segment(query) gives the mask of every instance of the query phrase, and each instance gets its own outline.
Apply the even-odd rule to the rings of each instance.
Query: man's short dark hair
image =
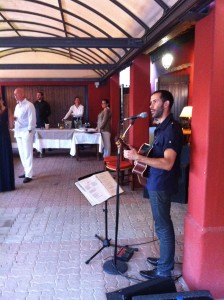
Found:
[[[37,91],[37,93],[41,94],[42,98],[44,95],[45,94],[41,91]]]
[[[173,97],[172,93],[167,90],[161,90],[163,89],[159,90],[158,90],[152,93],[152,95],[158,93],[160,93],[160,98],[161,98],[163,102],[168,101],[169,101],[170,105],[169,103],[169,108],[171,109],[173,105],[174,101],[174,97]]]

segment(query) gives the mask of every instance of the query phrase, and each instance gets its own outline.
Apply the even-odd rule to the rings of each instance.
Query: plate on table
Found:
[[[75,131],[81,132],[85,132],[86,131],[85,128],[76,128]]]
[[[93,128],[87,128],[86,133],[97,133],[97,130]]]

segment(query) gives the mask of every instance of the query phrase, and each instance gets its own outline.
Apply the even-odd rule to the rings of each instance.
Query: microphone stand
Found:
[[[119,217],[120,197],[119,191],[120,165],[121,147],[117,146],[117,160],[116,162],[117,166],[117,170],[116,175],[117,175],[116,196],[116,208],[115,229],[115,235],[114,254],[114,258],[111,260],[106,261],[103,266],[103,270],[108,273],[112,275],[117,275],[122,274],[126,272],[128,268],[127,264],[123,261],[117,260],[118,235],[119,221]],[[124,133],[121,137],[123,139],[128,131],[135,122],[134,118]],[[123,123],[123,120],[119,121]]]
[[[132,126],[133,126],[136,120],[137,119],[132,119],[132,121],[127,128],[121,137],[122,140],[125,138],[126,134],[131,127]]]

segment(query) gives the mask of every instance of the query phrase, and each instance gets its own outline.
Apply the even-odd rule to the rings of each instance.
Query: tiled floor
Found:
[[[120,197],[118,245],[128,245],[138,249],[127,264],[128,268],[127,272],[122,275],[112,275],[104,271],[103,267],[106,261],[114,258],[114,246],[106,247],[87,264],[85,262],[103,245],[95,236],[95,233],[105,238],[105,223],[104,204],[92,206],[88,202],[75,186],[77,178],[103,169],[103,161],[96,161],[95,156],[84,156],[78,161],[69,155],[68,150],[62,151],[47,151],[44,158],[34,158],[34,178],[32,182],[25,184],[18,178],[23,172],[17,153],[15,152],[16,191],[0,194],[0,299],[5,300],[54,300],[64,300],[68,299],[81,300],[106,300],[106,293],[138,283],[144,279],[139,275],[139,270],[151,268],[145,261],[147,256],[157,256],[159,247],[153,232],[153,225],[149,201],[143,197],[142,189],[131,192],[128,187],[124,187],[125,191]],[[175,278],[181,274],[181,268],[183,245],[183,228],[184,216],[187,210],[187,204],[172,203],[172,214],[176,235],[176,263],[174,273]],[[113,245],[115,234],[116,199],[112,198],[108,202],[108,235]],[[179,292],[186,288],[181,277],[175,283]]]

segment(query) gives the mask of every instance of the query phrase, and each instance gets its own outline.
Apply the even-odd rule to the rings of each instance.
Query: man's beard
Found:
[[[159,108],[158,108],[155,113],[153,117],[154,119],[158,119],[162,117],[164,110],[163,106]]]

